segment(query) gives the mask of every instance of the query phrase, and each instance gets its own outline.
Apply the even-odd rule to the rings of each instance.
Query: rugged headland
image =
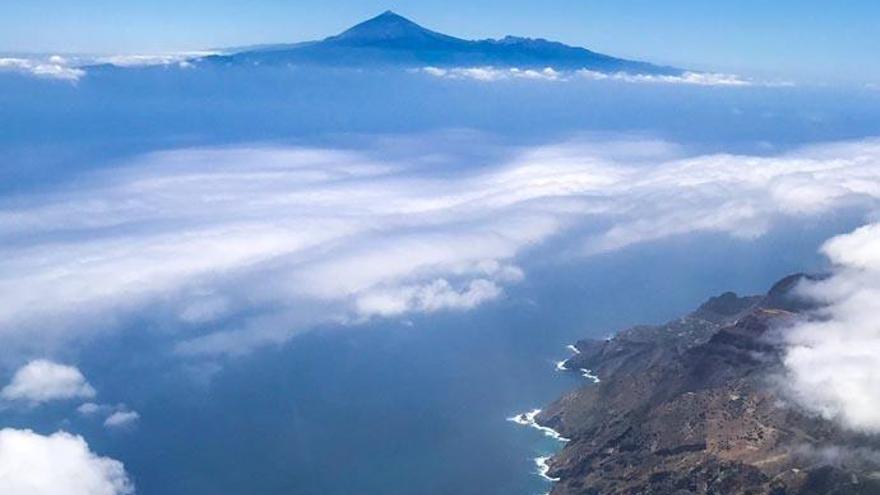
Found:
[[[583,340],[576,343],[578,353],[563,364],[567,370],[588,370],[601,379],[564,396],[538,415],[537,422],[556,431],[569,440],[561,452],[549,461],[548,476],[557,479],[551,495],[674,494],[771,494],[775,495],[880,494],[880,440],[843,429],[835,423],[809,414],[788,402],[779,381],[784,378],[782,329],[811,310],[810,303],[798,298],[792,288],[805,276],[797,275],[780,280],[765,296],[740,297],[730,292],[711,299],[691,314],[661,326],[639,326],[625,330],[609,340]]]

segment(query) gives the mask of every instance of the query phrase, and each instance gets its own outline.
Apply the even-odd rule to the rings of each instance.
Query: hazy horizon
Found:
[[[564,3],[560,9],[547,6],[525,17],[523,9],[499,8],[487,16],[493,4],[474,6],[453,3],[456,12],[471,12],[453,16],[448,8],[422,3],[370,3],[357,6],[311,8],[302,3],[284,6],[269,2],[212,4],[212,9],[198,9],[198,1],[164,11],[159,3],[148,9],[127,4],[110,9],[94,0],[78,3],[75,7],[50,0],[16,4],[0,23],[0,54],[68,54],[119,55],[179,53],[255,45],[320,40],[390,9],[438,32],[467,39],[499,38],[511,35],[550,39],[608,54],[705,71],[735,72],[745,75],[794,79],[805,82],[878,83],[880,72],[860,62],[873,56],[872,45],[861,40],[877,38],[869,20],[880,14],[877,5],[866,3],[827,10],[821,2],[776,2],[771,6],[761,5],[760,23],[750,13],[760,7],[739,2],[713,4],[711,9],[701,8],[702,3],[690,0],[661,7],[633,0],[628,8],[591,3],[577,4]],[[48,9],[58,13],[48,19],[41,15]],[[88,36],[79,36],[87,23]]]

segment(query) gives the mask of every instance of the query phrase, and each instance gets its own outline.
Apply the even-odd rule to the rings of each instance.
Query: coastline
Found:
[[[550,427],[542,425],[537,421],[537,417],[541,414],[542,409],[536,408],[529,411],[512,416],[507,418],[508,421],[539,431],[545,436],[553,439],[562,444],[568,443],[570,439],[565,437],[558,431]],[[561,478],[550,476],[551,462],[558,451],[551,454],[544,454],[534,457],[533,461],[537,469],[537,475],[548,482],[553,483],[559,482]],[[600,378],[589,369],[581,368],[576,370],[585,378],[596,384],[600,383]],[[570,358],[555,362],[555,371],[570,372],[575,370],[567,367],[567,363]],[[565,348],[571,352],[575,356],[581,354],[581,351],[577,348],[575,344],[568,344]]]
[[[797,273],[780,280],[763,295],[741,297],[730,291],[711,298],[687,315],[659,325],[639,325],[622,330],[611,340],[584,340],[567,349],[576,353],[556,369],[578,372],[595,383],[582,386],[556,400],[543,411],[535,410],[521,417],[522,421],[545,431],[547,423],[572,438],[561,450],[534,459],[538,475],[553,484],[552,493],[561,495],[589,493],[676,493],[831,494],[874,495],[880,492],[879,461],[867,457],[856,463],[836,463],[812,454],[841,447],[880,449],[880,438],[852,432],[829,420],[789,405],[768,380],[784,372],[785,346],[776,338],[778,330],[807,317],[819,306],[796,290],[804,280],[816,279]]]
[[[546,436],[563,443],[569,442],[571,440],[564,437],[557,431],[549,427],[543,426],[538,423],[536,419],[542,410],[540,409],[535,409],[506,419],[519,425],[529,427],[537,430],[541,432]]]

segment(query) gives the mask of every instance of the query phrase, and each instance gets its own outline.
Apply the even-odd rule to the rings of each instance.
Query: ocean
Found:
[[[112,432],[66,403],[0,411],[2,425],[49,433],[61,429],[83,435],[93,451],[122,461],[142,495],[234,495],[238,494],[357,495],[433,494],[538,495],[551,489],[535,460],[559,450],[561,442],[508,419],[544,406],[570,390],[593,383],[579,373],[557,371],[555,363],[571,354],[566,346],[581,338],[602,338],[630,325],[675,319],[720,292],[760,293],[786,274],[827,269],[817,250],[825,239],[861,225],[864,211],[856,204],[833,213],[793,221],[751,238],[733,238],[720,231],[674,236],[588,256],[571,255],[569,239],[561,235],[530,247],[516,262],[526,276],[493,300],[468,310],[418,313],[343,322],[325,321],[273,344],[212,360],[181,357],[173,348],[181,333],[152,305],[114,310],[100,319],[101,327],[64,348],[35,349],[75,361],[105,401],[122,403],[141,414],[136,427]],[[233,70],[226,72],[140,70],[99,73],[73,84],[11,76],[0,77],[0,195],[0,204],[9,209],[38,193],[60,188],[76,190],[87,174],[124,172],[133,158],[159,150],[258,143],[329,147],[375,154],[427,155],[414,143],[442,139],[450,169],[416,169],[413,174],[450,175],[478,170],[517,147],[568,140],[579,134],[644,136],[674,142],[694,153],[752,153],[766,156],[810,143],[860,138],[879,132],[877,95],[806,88],[739,89],[648,87],[596,82],[565,86],[517,81],[494,87],[475,82],[435,81],[424,75],[402,74],[389,89],[389,75]],[[8,242],[27,244],[30,238],[12,236]],[[235,314],[227,326],[253,315]]]

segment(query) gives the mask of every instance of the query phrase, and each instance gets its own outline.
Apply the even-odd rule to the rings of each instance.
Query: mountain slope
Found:
[[[880,493],[878,457],[872,454],[880,447],[879,439],[844,430],[835,424],[787,405],[773,379],[783,376],[782,351],[774,331],[810,307],[791,293],[801,275],[779,281],[766,296],[741,298],[731,293],[712,299],[690,315],[662,326],[635,327],[607,341],[580,341],[576,346],[581,353],[566,362],[566,369],[589,369],[601,378],[600,384],[587,386],[560,399],[537,418],[543,425],[552,427],[571,440],[552,461],[549,476],[559,478],[552,495],[677,494],[826,495]],[[839,453],[833,460],[828,452]]]
[[[221,64],[310,65],[345,67],[468,67],[483,66],[527,68],[584,69],[602,72],[625,72],[635,74],[653,74],[676,75],[683,73],[678,69],[617,58],[588,50],[542,39],[521,38],[509,36],[499,40],[466,40],[429,30],[395,13],[388,11],[338,34],[319,41],[287,45],[266,46],[231,54],[207,57],[203,60]]]

